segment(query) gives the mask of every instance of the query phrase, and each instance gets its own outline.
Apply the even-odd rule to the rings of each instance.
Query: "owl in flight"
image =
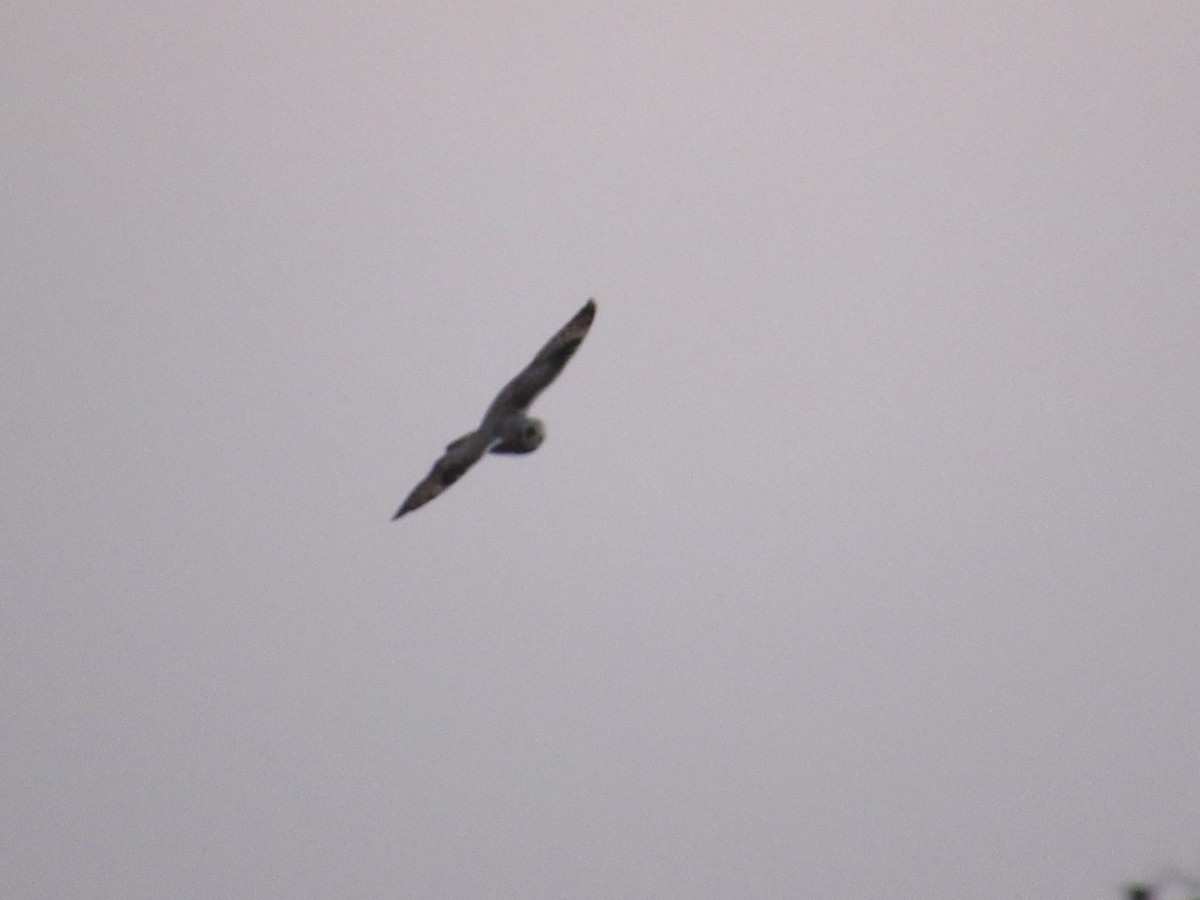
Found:
[[[479,428],[453,441],[427,475],[412,491],[393,517],[392,521],[432,500],[457,480],[486,453],[521,454],[532,452],[543,442],[545,431],[542,420],[526,415],[527,409],[538,395],[555,379],[582,343],[594,319],[596,306],[590,298],[579,312],[548,341],[529,365],[502,389],[485,413]]]

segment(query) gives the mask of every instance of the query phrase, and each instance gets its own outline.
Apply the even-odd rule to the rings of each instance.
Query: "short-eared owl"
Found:
[[[545,437],[544,425],[539,419],[528,416],[525,411],[539,394],[555,379],[579,347],[593,322],[596,309],[594,301],[589,299],[579,312],[547,342],[527,367],[503,388],[487,410],[478,429],[460,437],[448,445],[445,452],[422,481],[415,487],[393,517],[394,520],[432,500],[462,476],[484,453],[521,454],[536,450]]]

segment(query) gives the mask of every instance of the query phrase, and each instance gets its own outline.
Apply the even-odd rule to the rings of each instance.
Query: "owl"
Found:
[[[536,450],[544,440],[545,429],[542,421],[526,414],[528,408],[539,394],[554,381],[583,341],[595,317],[595,301],[590,299],[540,350],[529,365],[504,386],[488,408],[479,427],[451,442],[426,476],[411,492],[393,516],[393,521],[434,499],[456,481],[486,453],[503,454],[525,454]]]

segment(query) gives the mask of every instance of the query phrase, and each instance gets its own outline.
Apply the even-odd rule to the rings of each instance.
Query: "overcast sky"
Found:
[[[1128,880],[1200,868],[1200,11],[1196,2],[830,3],[36,3],[17,0],[0,28],[0,401],[0,896],[15,898],[1027,898],[1107,900]],[[438,500],[393,524],[388,518],[450,440],[474,426],[495,392],[592,295],[599,315],[579,354],[535,407],[549,435],[534,455],[487,458]]]

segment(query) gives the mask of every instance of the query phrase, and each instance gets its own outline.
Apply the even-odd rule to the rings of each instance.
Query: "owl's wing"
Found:
[[[533,401],[558,375],[576,351],[586,335],[594,319],[596,308],[594,300],[589,299],[576,315],[552,337],[538,353],[530,364],[504,387],[488,409],[483,419],[485,431],[489,423],[494,423],[514,413],[523,412]]]
[[[492,439],[480,430],[463,436],[450,444],[443,455],[434,465],[426,476],[411,492],[392,518],[394,520],[434,499],[456,481],[483,455]]]

